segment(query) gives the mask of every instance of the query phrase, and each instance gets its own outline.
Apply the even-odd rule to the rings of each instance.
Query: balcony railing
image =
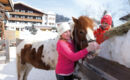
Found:
[[[34,19],[22,18],[9,18],[9,20],[18,21],[25,21],[38,22],[42,22],[42,20]]]
[[[18,15],[22,15],[35,16],[43,16],[43,14],[33,13],[20,12],[10,12],[10,14]]]

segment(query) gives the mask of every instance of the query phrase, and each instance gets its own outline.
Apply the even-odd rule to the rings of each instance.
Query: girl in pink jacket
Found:
[[[72,39],[71,41],[70,32],[70,27],[68,23],[65,22],[61,24],[58,26],[58,33],[59,31],[60,38],[57,43],[58,60],[56,67],[56,76],[57,80],[73,80],[74,64],[74,62],[79,60],[80,59],[84,58],[88,53],[90,51],[94,51],[92,50],[98,49],[99,45],[95,42],[90,43],[88,47],[82,50],[79,50],[81,51],[75,53],[74,50],[74,45]]]

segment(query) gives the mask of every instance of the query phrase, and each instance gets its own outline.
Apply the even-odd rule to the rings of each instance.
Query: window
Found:
[[[47,20],[49,18],[46,17],[45,19]]]
[[[26,17],[29,19],[33,19],[33,17],[31,16]]]
[[[9,16],[12,18],[12,15]]]
[[[25,12],[25,10],[21,10],[21,12]]]
[[[17,15],[15,15],[15,18],[19,18],[19,16]]]
[[[15,15],[12,15],[12,17],[15,17]]]
[[[11,27],[11,29],[14,29],[14,27]]]
[[[19,31],[19,28],[17,28],[15,29]]]
[[[21,18],[25,18],[25,16],[21,16]]]
[[[28,18],[33,19],[33,17],[31,16]]]
[[[19,10],[17,9],[15,9],[15,12],[19,12]]]
[[[55,18],[52,19],[55,20]]]
[[[36,19],[41,20],[43,18],[41,17],[36,17]]]
[[[53,19],[51,18],[50,16],[49,20]]]
[[[29,13],[33,13],[33,11],[26,11]]]

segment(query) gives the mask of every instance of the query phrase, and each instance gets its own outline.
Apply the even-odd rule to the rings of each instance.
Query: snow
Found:
[[[16,60],[16,47],[10,47],[10,62],[6,64],[0,64],[0,80],[17,80]],[[38,30],[37,34],[36,35],[32,35],[29,31],[25,30],[23,31],[21,31],[20,34],[20,39],[23,39],[27,41],[37,42],[38,41],[43,41],[49,39],[53,39],[59,35],[55,32],[48,31],[44,31]],[[29,74],[28,76],[28,80],[38,80],[36,79],[41,80],[56,80],[55,73],[55,71],[53,70],[46,71],[44,70],[33,68]]]
[[[91,17],[95,19],[100,21],[101,18],[103,14],[104,10],[107,10],[111,15],[114,22],[114,25],[117,26],[118,26],[124,23],[125,22],[120,21],[119,18],[121,18],[123,16],[128,15],[126,14],[130,13],[130,5],[128,1],[129,0],[74,0],[74,1],[77,5],[77,7],[78,5],[80,10],[80,8],[82,9],[81,13],[82,11],[81,15],[86,15]]]
[[[0,80],[17,80],[17,76],[16,63],[16,47],[10,47],[10,62],[5,64],[0,64]],[[33,68],[30,73],[28,77],[28,80],[38,80],[36,79],[41,80],[56,80],[55,73],[55,71],[54,70],[48,71],[43,70],[39,69]]]
[[[109,39],[105,41],[101,44],[101,50],[99,56],[101,56],[105,58],[119,63],[124,65],[129,68],[130,68],[130,41],[129,43],[130,39],[130,29],[128,33],[121,36],[117,36]]]
[[[47,71],[40,69],[33,68],[30,73],[28,77],[28,80],[56,80],[55,73],[55,71],[54,70],[48,71]]]
[[[14,47],[10,47],[10,62],[6,64],[0,64],[0,80],[16,80],[17,78],[16,74],[17,76],[16,69],[16,48]]]
[[[58,33],[57,32],[47,31],[42,31],[38,29],[37,33],[36,34],[36,35],[31,34],[28,30],[20,31],[20,33],[19,38],[22,39],[35,42],[36,41],[41,41],[51,39],[53,39],[58,36]]]

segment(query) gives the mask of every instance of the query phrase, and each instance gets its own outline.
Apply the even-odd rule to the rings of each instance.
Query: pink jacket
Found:
[[[58,61],[56,67],[56,74],[69,74],[73,72],[74,70],[74,62],[77,61],[82,58],[86,56],[88,52],[87,49],[84,49],[79,51],[75,53],[74,51],[74,47],[73,43],[69,43],[69,42],[63,40],[59,40],[57,43],[57,47],[58,57]]]

